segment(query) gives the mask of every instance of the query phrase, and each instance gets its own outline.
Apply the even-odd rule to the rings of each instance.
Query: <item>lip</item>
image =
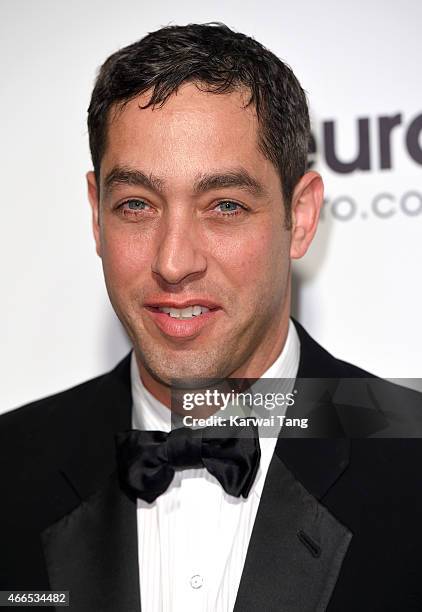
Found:
[[[199,305],[204,306],[211,310],[219,309],[220,307],[217,303],[207,298],[199,297],[194,297],[182,301],[178,301],[174,299],[158,298],[156,301],[155,299],[145,302],[144,306],[148,308],[162,308],[162,307],[183,309],[190,306]]]
[[[176,339],[188,339],[199,335],[203,329],[216,319],[221,309],[216,303],[210,300],[201,298],[195,298],[177,302],[173,299],[162,299],[155,301],[151,301],[144,304],[146,311],[159,330],[166,336]],[[209,312],[187,319],[180,319],[174,318],[158,310],[163,307],[172,308],[184,308],[196,305],[202,305],[209,309]]]

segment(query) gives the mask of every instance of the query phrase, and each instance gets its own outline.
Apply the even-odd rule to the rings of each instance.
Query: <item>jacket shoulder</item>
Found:
[[[102,418],[102,409],[106,404],[122,387],[127,391],[130,378],[130,353],[111,371],[83,382],[63,391],[26,404],[0,416],[0,443],[8,444],[11,437],[20,436],[20,441],[28,442],[32,439],[45,437],[61,432],[65,435],[77,429],[82,422],[89,423],[94,423]]]
[[[375,375],[357,366],[336,358],[311,337],[310,335],[299,322],[293,319],[300,341],[301,350],[298,376],[302,378],[370,378],[375,378]]]
[[[79,482],[81,486],[78,491],[84,491],[84,478],[87,482],[87,490],[94,484],[101,481],[114,458],[114,432],[127,429],[130,421],[130,359],[128,354],[113,370],[68,389],[22,406],[0,417],[0,447],[5,460],[0,463],[0,481],[7,498],[0,509],[0,517],[9,524],[23,513],[28,524],[40,526],[51,522],[64,514],[67,507],[80,498],[75,493],[74,483]]]
[[[104,380],[106,373],[76,385],[70,388],[65,390],[28,403],[7,412],[0,416],[0,431],[10,428],[18,428],[21,426],[27,428],[29,420],[39,422],[50,418],[56,411],[64,410],[69,406],[74,406],[82,401],[86,404],[96,393]]]

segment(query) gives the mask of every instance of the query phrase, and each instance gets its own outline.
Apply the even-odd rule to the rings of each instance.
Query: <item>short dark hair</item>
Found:
[[[162,105],[184,82],[194,82],[203,90],[215,93],[227,93],[237,88],[246,88],[250,93],[248,104],[254,104],[258,119],[259,131],[259,146],[264,155],[270,160],[279,172],[286,209],[288,224],[290,220],[291,199],[295,185],[306,170],[310,133],[309,113],[305,94],[297,79],[290,68],[259,42],[220,23],[164,27],[125,47],[112,54],[101,67],[94,87],[88,112],[88,126],[91,154],[98,185],[100,174],[100,163],[106,147],[108,115],[112,105],[121,106],[148,90],[152,93],[148,103],[143,107]]]

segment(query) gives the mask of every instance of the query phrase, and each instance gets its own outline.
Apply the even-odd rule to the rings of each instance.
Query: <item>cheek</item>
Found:
[[[255,227],[252,231],[238,235],[231,240],[229,244],[225,244],[219,251],[219,261],[231,283],[241,290],[252,292],[258,287],[262,290],[267,287],[267,292],[272,292],[278,287],[285,283],[286,272],[289,268],[289,235],[280,225],[273,223],[267,223],[259,227]]]
[[[131,280],[139,278],[151,269],[150,252],[148,245],[148,241],[141,241],[138,234],[134,231],[128,231],[125,227],[123,232],[120,228],[107,227],[109,228],[103,228],[101,239],[102,243],[102,259],[105,276],[108,283],[116,287],[120,286],[124,289],[130,290],[131,286]]]

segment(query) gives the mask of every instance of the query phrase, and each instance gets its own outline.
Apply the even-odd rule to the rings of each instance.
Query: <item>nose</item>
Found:
[[[157,274],[168,284],[178,284],[189,276],[201,274],[205,271],[207,262],[204,254],[201,249],[200,241],[194,220],[190,214],[181,214],[169,216],[166,220],[163,220],[162,230],[157,237],[159,242],[154,260],[152,264],[152,271]]]

